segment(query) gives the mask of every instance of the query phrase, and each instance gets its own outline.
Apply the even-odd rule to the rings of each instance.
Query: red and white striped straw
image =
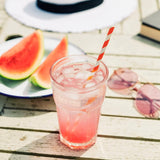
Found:
[[[97,59],[96,65],[95,66],[92,71],[92,72],[96,72],[98,70],[100,62],[102,59],[105,53],[105,51],[109,43],[110,39],[115,27],[111,27],[108,32],[102,47],[99,55]]]

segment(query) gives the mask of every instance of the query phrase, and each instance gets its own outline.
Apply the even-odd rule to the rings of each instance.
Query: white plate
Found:
[[[0,77],[0,93],[4,95],[21,98],[33,98],[40,97],[51,96],[52,94],[52,90],[50,89],[42,89],[34,86],[30,83],[28,79],[18,81],[10,80]],[[43,61],[47,55],[57,46],[60,41],[61,40],[56,39],[46,38],[44,40],[45,53],[44,57]],[[0,44],[0,55],[1,55],[6,51],[12,47],[22,39],[23,38],[15,38],[17,39],[10,40],[4,43]],[[82,50],[76,46],[70,43],[69,43],[68,47],[68,51],[69,55],[78,55],[85,54],[83,50]]]

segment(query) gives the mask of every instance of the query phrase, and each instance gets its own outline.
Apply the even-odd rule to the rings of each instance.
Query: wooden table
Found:
[[[14,98],[0,95],[0,108],[1,112],[0,121],[0,160],[32,160],[79,159],[96,159],[139,160],[160,160],[160,119],[149,119],[144,117],[137,112],[133,106],[133,97],[126,97],[112,92],[111,90],[107,89],[106,96],[102,108],[98,133],[98,138],[96,144],[87,150],[75,151],[69,149],[59,141],[58,127],[56,109],[52,97],[26,99]],[[116,26],[115,32],[112,37],[103,60],[107,65],[111,74],[114,69],[121,67],[129,67],[141,77],[154,84],[160,88],[160,45],[156,43],[138,36],[137,35],[140,30],[140,19],[157,10],[160,8],[160,2],[157,0],[139,0],[137,9],[132,15]],[[97,57],[105,37],[106,29],[102,30],[80,34],[68,34],[69,41],[75,44],[84,50],[88,54]],[[15,21],[5,13],[3,5],[4,5],[4,0],[0,0],[0,42],[3,42],[7,35],[14,34],[20,34],[25,36],[33,31],[33,29],[26,27]],[[65,34],[44,32],[45,36],[62,38]]]

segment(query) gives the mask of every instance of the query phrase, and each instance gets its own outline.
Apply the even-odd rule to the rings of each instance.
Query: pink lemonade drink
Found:
[[[92,70],[96,62],[95,58],[83,55],[84,56],[71,56],[63,58],[58,61],[52,66],[51,71],[51,78],[53,93],[53,97],[56,105],[58,117],[60,134],[60,138],[61,142],[65,144],[72,149],[83,149],[87,148],[96,142],[97,132],[100,114],[101,106],[104,100],[106,89],[106,81],[108,77],[108,70],[106,66],[103,62],[100,62],[100,66],[97,72],[93,73]],[[93,76],[89,79],[87,78]]]

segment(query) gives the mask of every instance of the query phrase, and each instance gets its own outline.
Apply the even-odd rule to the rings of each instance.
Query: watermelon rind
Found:
[[[32,33],[32,34],[36,34],[38,36],[39,42],[38,41],[39,48],[38,52],[35,53],[38,53],[36,59],[34,61],[33,65],[28,68],[27,70],[21,72],[17,72],[16,74],[16,70],[14,73],[9,71],[9,69],[7,70],[3,70],[3,66],[2,68],[3,63],[1,66],[1,61],[0,62],[0,76],[1,76],[7,79],[14,80],[22,80],[28,78],[38,67],[39,66],[44,55],[44,41],[43,32],[41,30],[37,30]],[[24,38],[18,43],[10,49],[10,50],[17,46],[22,41],[26,38],[28,37],[28,36]],[[24,49],[23,46],[20,46],[20,48]],[[1,57],[4,55],[1,55],[0,59],[1,60]],[[32,41],[31,41],[28,43],[32,43]],[[31,54],[31,52],[28,53]],[[6,51],[4,54],[5,55]],[[26,49],[28,49],[27,47]],[[30,56],[29,54],[28,56]]]
[[[65,56],[67,56],[68,52],[68,38],[66,35],[53,50],[52,50],[44,61],[31,76],[30,75],[29,81],[34,85],[41,88],[46,89],[47,89],[51,88],[51,81],[47,82],[42,79],[41,80],[40,73],[39,71],[42,69],[43,71],[44,64],[48,66],[48,69],[50,69],[52,64],[55,62],[55,59],[57,60]],[[48,73],[47,77],[50,78],[49,71],[51,70],[45,70],[46,72],[44,73],[47,73],[48,71]],[[64,47],[61,51],[61,44],[65,45],[62,47]],[[54,55],[54,59],[53,57]],[[57,52],[58,51],[60,52]],[[56,58],[55,57],[56,55]]]
[[[37,75],[35,73],[35,75],[30,77],[29,80],[34,86],[39,87],[45,89],[50,89],[51,87],[51,85],[47,83],[45,83],[39,79]]]

